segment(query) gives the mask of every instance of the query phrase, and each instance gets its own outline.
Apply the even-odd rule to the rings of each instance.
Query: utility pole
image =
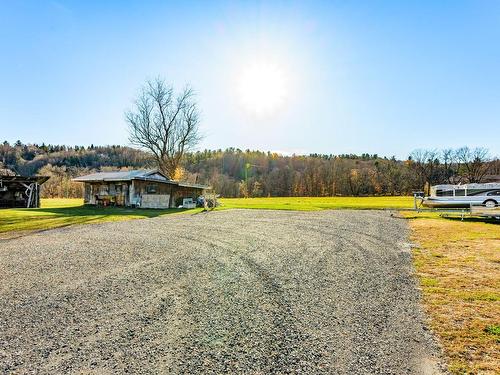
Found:
[[[248,170],[252,167],[254,167],[259,168],[260,166],[252,164],[251,164],[247,162],[245,165],[245,181],[247,192],[247,197],[248,195],[249,190],[248,179]]]
[[[249,190],[248,181],[248,170],[251,166],[251,164],[250,163],[246,163],[245,166],[245,180],[247,191],[247,196],[248,194],[248,188]]]

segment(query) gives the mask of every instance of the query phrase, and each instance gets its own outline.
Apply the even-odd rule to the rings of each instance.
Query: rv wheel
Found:
[[[483,204],[486,206],[484,207],[490,208],[494,208],[497,204],[498,203],[494,200],[486,200]]]

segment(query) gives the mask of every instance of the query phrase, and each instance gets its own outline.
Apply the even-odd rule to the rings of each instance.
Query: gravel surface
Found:
[[[338,374],[440,374],[438,350],[424,324],[412,270],[406,223],[383,211],[319,211],[313,212],[228,210],[208,213],[176,215],[150,219],[63,228],[0,242],[0,371],[4,373],[82,373],[86,374],[153,373]]]

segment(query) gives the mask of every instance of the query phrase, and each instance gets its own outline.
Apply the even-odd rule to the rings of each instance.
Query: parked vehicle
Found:
[[[492,208],[497,207],[500,202],[500,183],[485,183],[481,184],[447,185],[440,185],[432,186],[430,190],[430,196],[423,198],[422,204],[425,206],[435,208],[466,208],[472,205],[483,205],[488,208]]]

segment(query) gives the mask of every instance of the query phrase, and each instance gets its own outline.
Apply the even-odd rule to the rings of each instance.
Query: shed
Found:
[[[132,170],[130,171],[106,172],[96,173],[75,178],[72,180],[84,183],[84,203],[89,204],[96,205],[101,203],[119,206],[129,206],[145,208],[169,208],[176,207],[182,204],[184,198],[192,198],[194,201],[210,187],[203,185],[186,183],[172,180],[167,177],[158,170]]]
[[[36,176],[0,175],[0,208],[36,208],[40,207],[40,186],[50,178],[46,176]]]

